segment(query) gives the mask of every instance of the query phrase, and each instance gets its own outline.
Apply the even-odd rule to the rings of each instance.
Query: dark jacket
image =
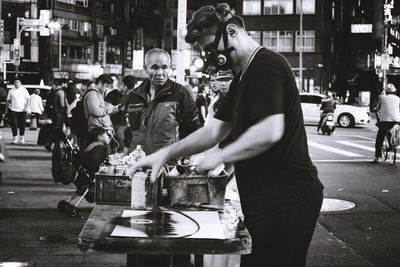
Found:
[[[201,127],[198,112],[195,101],[190,95],[186,88],[181,85],[170,80],[167,80],[163,87],[156,91],[153,101],[149,102],[147,95],[150,87],[150,83],[147,78],[141,85],[128,94],[125,110],[128,114],[129,121],[132,134],[132,142],[130,148],[132,151],[137,145],[141,145],[146,154],[150,154],[158,150],[183,138]]]
[[[332,98],[327,98],[329,99],[323,99],[321,104],[320,111],[321,109],[323,113],[327,113],[331,112],[333,113],[336,108],[336,104]]]

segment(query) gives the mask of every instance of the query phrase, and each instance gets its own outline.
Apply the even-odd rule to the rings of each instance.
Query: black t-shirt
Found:
[[[295,206],[314,182],[320,184],[316,169],[312,163],[308,153],[307,141],[300,102],[299,94],[292,71],[287,61],[279,54],[264,48],[257,52],[240,82],[239,80],[240,74],[235,77],[230,86],[230,90],[216,113],[215,118],[232,123],[232,137],[234,141],[249,128],[269,116],[277,114],[284,114],[284,132],[282,138],[268,150],[252,158],[235,162],[235,169],[242,207],[245,215],[255,217],[286,210]],[[265,128],[266,133],[270,130]]]
[[[199,117],[200,121],[202,124],[203,125],[205,121],[205,117],[204,119],[201,113],[201,107],[203,106],[205,108],[206,114],[207,116],[207,109],[208,105],[206,97],[205,97],[202,95],[198,95],[196,99],[196,103],[199,113]]]
[[[126,99],[126,95],[123,94],[116,89],[115,89],[110,92],[109,92],[105,98],[105,101],[114,105],[122,104],[122,106],[125,105]],[[110,117],[113,124],[122,125],[126,125],[125,115],[125,111],[119,111],[119,112],[112,114]]]

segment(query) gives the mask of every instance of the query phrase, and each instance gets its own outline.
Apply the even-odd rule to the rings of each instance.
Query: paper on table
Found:
[[[155,234],[153,229],[159,229],[159,227],[155,227],[150,224],[147,226],[146,224],[138,225],[130,223],[132,219],[138,218],[142,218],[151,212],[149,211],[125,210],[124,211],[119,221],[123,220],[123,224],[117,224],[111,236],[132,237],[154,237],[175,238],[179,237],[194,238],[217,239],[224,239],[224,231],[219,218],[217,211],[187,211],[182,212],[197,222],[200,228],[198,230],[196,224],[181,214],[173,211],[165,211],[165,213],[172,218],[173,226],[169,225],[165,227],[167,231],[159,231]],[[173,233],[169,232],[168,229],[174,229]]]
[[[196,221],[200,226],[200,230],[196,233],[187,238],[195,238],[218,239],[225,239],[224,232],[219,216],[217,211],[184,211],[184,213],[189,216]]]

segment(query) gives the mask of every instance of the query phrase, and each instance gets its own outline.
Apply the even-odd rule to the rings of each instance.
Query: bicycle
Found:
[[[400,127],[399,123],[397,123],[390,129],[386,132],[383,143],[382,150],[381,148],[382,155],[385,161],[389,158],[391,166],[392,165],[394,165],[396,161],[397,148],[400,144]]]

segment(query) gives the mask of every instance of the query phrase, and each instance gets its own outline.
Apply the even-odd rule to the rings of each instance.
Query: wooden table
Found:
[[[237,227],[224,227],[224,233],[225,239],[212,239],[182,238],[121,237],[110,236],[116,225],[109,219],[121,216],[123,210],[130,209],[130,206],[110,205],[96,205],[80,233],[78,240],[78,246],[81,251],[88,252],[93,251],[111,253],[126,253],[129,265],[133,255],[154,255],[195,254],[195,266],[203,266],[203,254],[251,254],[251,237],[248,231],[240,220]],[[223,226],[227,226],[226,211],[222,210],[219,214]]]

